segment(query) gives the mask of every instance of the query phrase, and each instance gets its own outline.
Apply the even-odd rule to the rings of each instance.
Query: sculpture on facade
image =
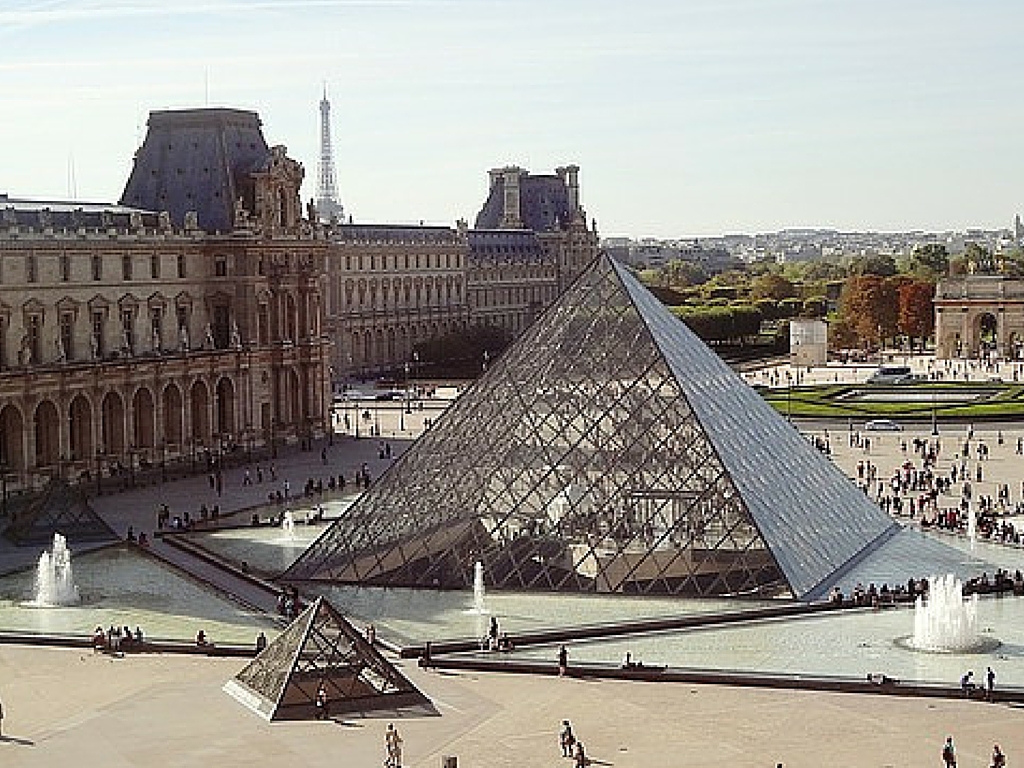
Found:
[[[186,325],[182,324],[179,328],[179,344],[181,352],[189,352],[189,337]]]
[[[242,345],[240,335],[239,327],[236,321],[232,319],[230,335],[230,346],[235,349],[240,349]]]
[[[204,332],[204,349],[208,349],[211,350],[215,348],[214,338],[211,325],[207,322]]]

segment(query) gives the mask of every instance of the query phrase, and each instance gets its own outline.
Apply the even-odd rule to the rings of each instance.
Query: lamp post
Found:
[[[101,484],[102,476],[102,459],[103,455],[102,446],[99,446],[96,451],[96,490],[97,496],[102,495],[102,488]]]
[[[788,369],[786,373],[787,383],[787,420],[791,422],[791,405],[792,383],[792,373]]]
[[[404,377],[403,402],[400,402],[399,412],[400,420],[399,430],[404,433],[405,429],[405,414],[411,412],[409,409],[409,378],[410,364],[406,361],[403,366],[404,372]]]
[[[129,461],[130,481],[130,485],[133,489],[135,486],[135,458],[137,451],[134,446],[130,446],[127,452]]]
[[[6,518],[7,514],[7,483],[9,467],[5,460],[0,460],[0,495],[0,517]]]
[[[932,436],[938,436],[937,420],[936,393],[934,387],[932,389],[932,433],[931,431]]]
[[[162,439],[159,444],[160,450],[161,482],[165,483],[167,482],[166,463],[166,440]]]

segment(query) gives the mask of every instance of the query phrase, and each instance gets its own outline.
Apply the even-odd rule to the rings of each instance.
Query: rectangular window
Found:
[[[187,334],[188,324],[188,311],[186,306],[176,306],[176,322],[179,338],[179,342],[183,342],[183,331]]]
[[[91,320],[92,328],[93,345],[96,359],[101,359],[105,354],[104,331],[104,319],[105,315],[102,310],[93,311]]]
[[[98,255],[93,255],[91,261],[91,266],[92,278],[94,281],[98,281],[102,280],[102,257]]]
[[[66,312],[61,314],[59,331],[62,351],[66,360],[70,361],[75,359],[75,352],[73,344],[74,336],[74,330],[73,326],[74,316],[71,312]]]
[[[151,279],[157,279],[160,277],[160,254],[152,254],[150,258],[150,263]]]
[[[31,254],[26,257],[26,272],[27,282],[34,283],[38,281],[38,272],[37,259],[34,254]]]
[[[130,354],[134,354],[134,319],[132,310],[128,309],[122,311],[121,316],[121,320],[123,339],[123,347],[126,352]]]
[[[160,351],[163,346],[162,309],[159,307],[153,307],[150,312],[151,328],[151,342],[153,351]]]
[[[227,277],[227,260],[226,256],[216,256],[214,264],[216,277]]]
[[[31,356],[31,362],[37,364],[41,362],[41,337],[42,319],[37,315],[33,315],[29,317],[28,332],[29,349]]]
[[[122,257],[122,279],[125,281],[129,281],[133,279],[132,270],[132,258],[129,254]]]
[[[66,254],[61,254],[60,259],[60,269],[62,282],[69,282],[71,278],[70,272],[71,274],[70,256]]]
[[[186,278],[186,266],[185,257],[183,254],[177,256],[177,274],[178,278]]]
[[[0,315],[0,370],[5,370],[8,366],[7,341],[8,322],[6,318]]]

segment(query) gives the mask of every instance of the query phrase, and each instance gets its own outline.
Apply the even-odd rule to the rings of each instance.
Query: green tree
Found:
[[[856,257],[851,261],[850,270],[850,275],[875,275],[881,277],[890,277],[898,273],[895,260],[891,255],[877,254]]]
[[[911,257],[909,266],[911,271],[922,277],[929,278],[936,278],[946,276],[949,271],[949,254],[944,244],[928,243],[916,248]]]
[[[827,313],[827,299],[823,296],[814,296],[804,300],[801,314],[805,317],[818,318],[823,318]]]
[[[797,296],[797,289],[790,280],[778,274],[768,273],[755,278],[752,282],[750,291],[752,298],[757,299],[767,298],[779,301]]]

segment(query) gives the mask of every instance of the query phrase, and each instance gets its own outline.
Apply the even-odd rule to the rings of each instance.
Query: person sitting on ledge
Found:
[[[969,670],[960,678],[960,687],[965,696],[969,697],[976,687],[976,685],[973,681],[973,670]]]
[[[102,627],[97,625],[92,639],[92,643],[94,651],[102,652],[106,650],[108,646],[107,641],[107,637]]]
[[[135,643],[140,646],[144,643],[144,636],[140,626],[137,626],[135,630],[134,637]]]
[[[498,651],[505,652],[512,652],[514,649],[514,644],[505,632],[502,632],[498,638],[496,647]]]
[[[879,685],[889,685],[897,683],[897,679],[888,676],[883,673],[867,673],[867,682]]]
[[[200,629],[197,634],[196,639],[196,643],[197,647],[213,647],[213,644],[207,640],[204,630]]]

